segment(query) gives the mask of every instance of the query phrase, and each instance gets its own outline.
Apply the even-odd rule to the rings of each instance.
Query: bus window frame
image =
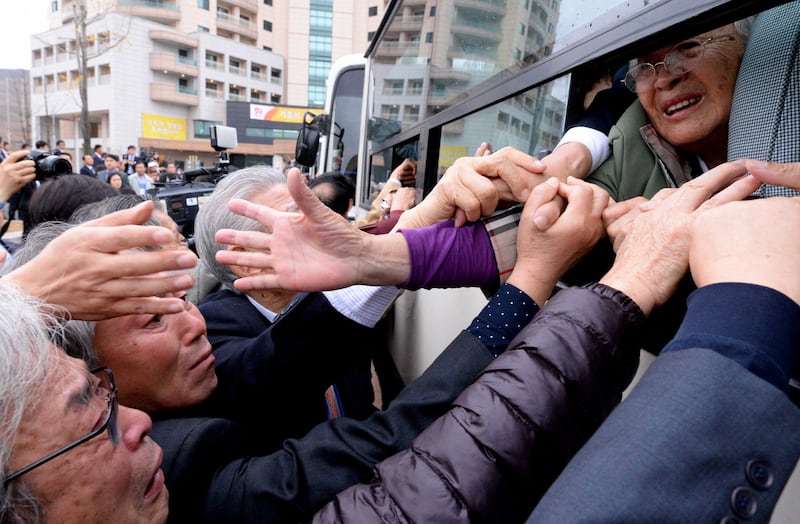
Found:
[[[438,141],[443,126],[579,69],[590,62],[613,62],[664,46],[678,39],[688,37],[763,11],[787,1],[783,0],[758,1],[754,0],[662,0],[645,7],[618,23],[569,45],[509,76],[501,75],[480,85],[465,99],[379,143],[363,144],[366,154],[361,157],[362,165],[366,167],[373,156],[407,141],[418,139],[420,149],[417,176],[417,187],[427,194],[437,182]],[[373,56],[391,21],[401,10],[402,0],[392,0],[374,38],[367,51],[366,82],[370,80],[370,67]],[[362,206],[370,203],[358,202]]]

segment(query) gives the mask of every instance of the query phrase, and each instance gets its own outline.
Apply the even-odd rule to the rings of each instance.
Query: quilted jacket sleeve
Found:
[[[357,486],[344,492],[315,516],[315,522],[365,522],[374,521],[409,522],[510,522],[523,520],[566,464],[620,400],[621,394],[632,378],[639,361],[635,334],[643,319],[639,308],[623,294],[596,283],[587,287],[564,290],[551,299],[535,319],[456,401],[451,410],[415,439],[412,448],[378,464],[373,484]]]

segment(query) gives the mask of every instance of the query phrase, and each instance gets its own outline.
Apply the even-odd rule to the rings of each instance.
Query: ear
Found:
[[[245,266],[233,265],[229,265],[231,270],[238,278],[242,278],[255,275],[260,274],[261,270],[256,268],[253,268]],[[239,246],[230,246],[226,249],[233,251],[240,251],[238,252],[248,251],[244,248]]]

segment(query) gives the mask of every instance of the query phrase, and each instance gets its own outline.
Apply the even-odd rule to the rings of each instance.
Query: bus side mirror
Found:
[[[308,167],[312,167],[315,164],[321,135],[326,134],[327,116],[323,114],[318,115],[308,112],[304,116],[302,126],[296,142],[295,159],[298,164]]]

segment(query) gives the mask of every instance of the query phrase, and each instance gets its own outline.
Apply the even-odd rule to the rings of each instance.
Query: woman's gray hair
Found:
[[[739,20],[734,23],[735,28],[742,37],[745,42],[747,42],[753,25],[757,16],[758,15],[754,15]]]
[[[68,355],[85,361],[90,368],[98,366],[99,359],[93,347],[94,329],[94,322],[78,320],[71,320],[67,314],[59,332],[60,340],[53,342],[64,350]],[[29,233],[23,246],[15,252],[12,258],[3,268],[3,274],[10,272],[28,262],[36,256],[53,240],[75,225],[53,221],[40,224]]]
[[[59,326],[56,319],[48,310],[48,306],[22,292],[6,280],[0,280],[0,381],[0,466],[3,480],[9,473],[16,437],[25,418],[41,399],[49,374],[56,364],[54,353],[50,348],[50,343],[58,339]],[[24,477],[5,485],[0,485],[0,522],[26,523],[39,521],[41,517],[40,505],[25,483]]]
[[[280,170],[266,166],[254,166],[233,172],[220,181],[206,202],[201,206],[195,221],[195,242],[198,254],[212,274],[221,282],[224,288],[237,292],[232,283],[238,278],[228,266],[217,263],[215,256],[217,251],[226,249],[228,245],[216,242],[215,235],[218,229],[231,229],[239,231],[265,231],[264,226],[257,221],[235,214],[228,209],[228,203],[233,199],[249,199],[258,194],[264,193],[277,185],[286,183],[286,178]]]

